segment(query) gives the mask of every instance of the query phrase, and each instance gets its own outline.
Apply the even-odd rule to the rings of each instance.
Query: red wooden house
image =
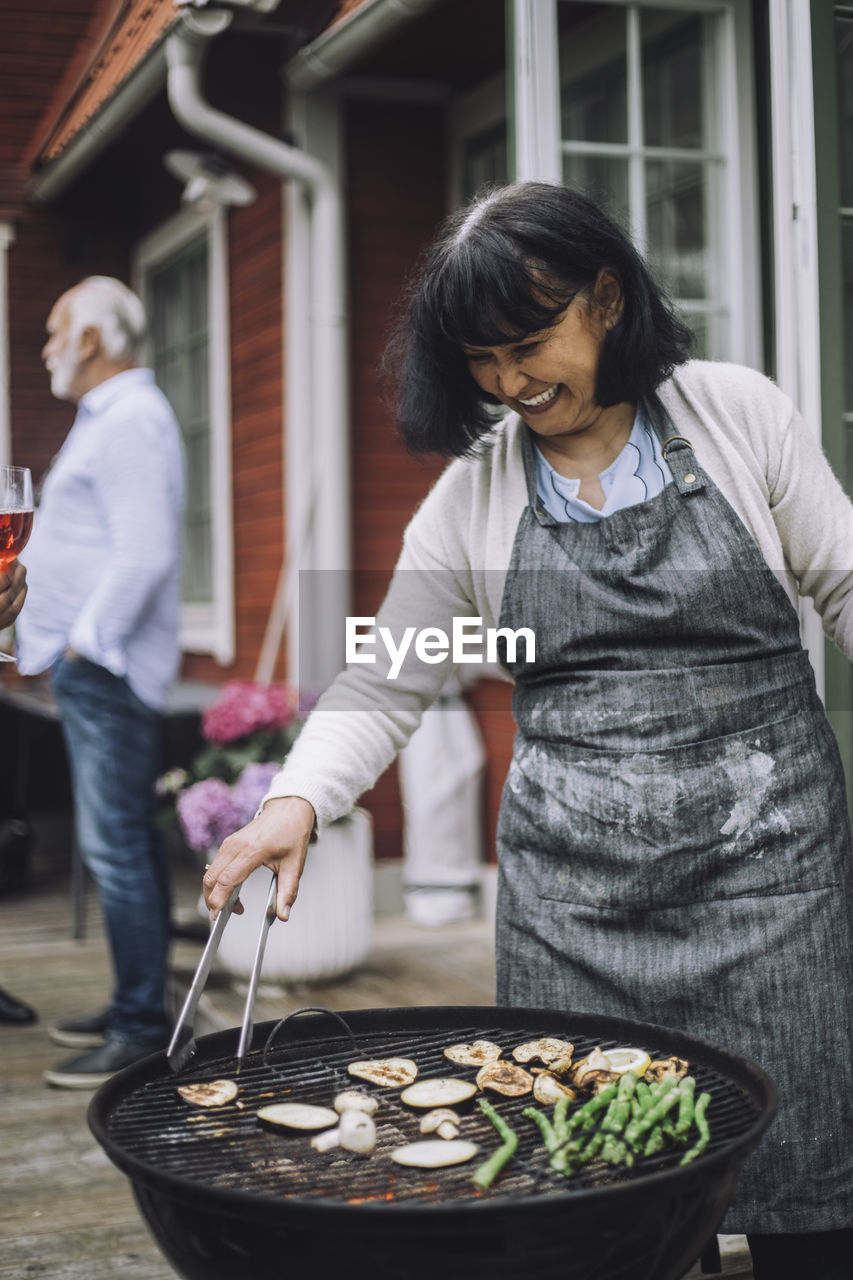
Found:
[[[845,335],[850,342],[851,210],[851,74],[849,6],[789,0],[295,0],[224,0],[221,5],[164,0],[3,0],[0,32],[0,455],[43,472],[70,424],[69,407],[52,399],[39,357],[47,312],[58,294],[86,274],[115,274],[138,287],[152,316],[153,365],[183,424],[190,470],[183,675],[212,683],[260,673],[316,686],[343,649],[326,620],[324,591],[358,615],[374,613],[408,518],[442,465],[410,459],[396,439],[376,367],[403,281],[442,216],[485,181],[534,176],[583,184],[625,216],[693,323],[703,352],[772,371],[800,401],[842,469],[853,393],[843,377]],[[512,745],[507,688],[485,680],[471,694],[489,754],[484,821],[491,850],[499,793]],[[391,769],[369,797],[379,858],[399,857],[402,825],[395,773]],[[200,156],[195,182],[179,181],[163,160],[177,150]],[[249,180],[254,198],[240,204],[225,170]],[[846,706],[846,674],[826,677]]]

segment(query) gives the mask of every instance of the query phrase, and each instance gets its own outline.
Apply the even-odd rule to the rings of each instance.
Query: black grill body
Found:
[[[547,1010],[456,1006],[352,1011],[343,1014],[350,1036],[331,1015],[313,1011],[290,1019],[267,1048],[250,1052],[238,1079],[241,1094],[228,1106],[204,1111],[184,1103],[175,1090],[181,1082],[233,1077],[236,1030],[200,1038],[197,1056],[177,1078],[161,1053],[116,1075],[94,1095],[88,1115],[92,1131],[114,1163],[130,1177],[141,1211],[169,1259],[187,1280],[279,1280],[284,1268],[305,1267],[315,1280],[338,1280],[344,1267],[379,1280],[472,1280],[472,1276],[521,1280],[680,1280],[717,1228],[731,1199],[740,1166],[772,1120],[776,1105],[775,1088],[758,1066],[693,1037],[630,1020]],[[699,1090],[710,1091],[711,1143],[703,1156],[681,1168],[680,1151],[640,1160],[628,1171],[593,1162],[572,1179],[551,1171],[537,1130],[521,1113],[532,1099],[495,1098],[495,1105],[520,1136],[517,1154],[488,1191],[478,1192],[470,1185],[474,1164],[430,1172],[400,1169],[387,1156],[392,1147],[417,1139],[417,1118],[399,1102],[399,1091],[354,1082],[345,1069],[356,1057],[413,1057],[421,1077],[476,1074],[476,1070],[448,1063],[441,1051],[452,1042],[491,1038],[504,1046],[506,1058],[515,1045],[545,1034],[571,1039],[579,1056],[594,1046],[634,1045],[659,1058],[673,1053],[688,1059]],[[259,1107],[271,1101],[301,1101],[330,1105],[338,1090],[355,1085],[377,1094],[377,1149],[367,1158],[344,1152],[315,1153],[306,1137],[286,1138],[263,1131],[254,1118]],[[463,1119],[462,1136],[478,1141],[484,1159],[501,1141],[477,1108]],[[272,1023],[256,1028],[255,1044],[262,1046],[275,1029]]]

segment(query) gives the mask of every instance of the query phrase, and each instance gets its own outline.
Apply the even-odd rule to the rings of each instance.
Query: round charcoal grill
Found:
[[[378,1280],[471,1280],[472,1274],[511,1280],[680,1280],[718,1226],[732,1195],[739,1167],[774,1117],[775,1089],[761,1068],[697,1038],[630,1020],[549,1010],[454,1006],[351,1011],[340,1015],[314,1010],[255,1028],[254,1045],[240,1072],[238,1098],[221,1108],[203,1109],[186,1104],[176,1092],[181,1083],[234,1077],[235,1030],[200,1038],[197,1055],[177,1078],[161,1053],[116,1075],[95,1094],[89,1109],[90,1128],[113,1162],[129,1176],[142,1213],[171,1263],[189,1280],[277,1280],[298,1268],[314,1280],[337,1280],[350,1273]],[[479,1143],[482,1153],[470,1164],[431,1171],[400,1168],[388,1156],[393,1147],[418,1139],[418,1119],[399,1102],[399,1091],[352,1080],[346,1066],[356,1058],[405,1057],[415,1059],[421,1079],[449,1075],[474,1078],[477,1070],[449,1063],[442,1051],[448,1044],[488,1038],[502,1045],[508,1058],[514,1045],[548,1034],[570,1039],[578,1058],[593,1048],[632,1044],[656,1058],[676,1054],[688,1060],[699,1091],[709,1091],[711,1140],[704,1154],[682,1168],[680,1151],[640,1159],[628,1170],[594,1162],[570,1178],[551,1170],[537,1129],[521,1113],[532,1099],[493,1097],[495,1106],[519,1135],[518,1151],[487,1192],[472,1187],[472,1171],[501,1141],[478,1107],[463,1118],[461,1135]],[[321,1154],[311,1149],[308,1137],[280,1137],[261,1128],[254,1113],[272,1101],[299,1101],[329,1106],[338,1090],[356,1085],[377,1095],[377,1148],[367,1157],[336,1150]]]

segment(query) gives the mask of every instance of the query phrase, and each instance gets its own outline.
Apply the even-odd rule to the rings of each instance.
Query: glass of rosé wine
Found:
[[[34,509],[31,472],[28,468],[9,465],[0,465],[0,570],[5,570],[16,559],[27,543],[32,529]],[[0,661],[15,662],[14,656],[0,651]]]

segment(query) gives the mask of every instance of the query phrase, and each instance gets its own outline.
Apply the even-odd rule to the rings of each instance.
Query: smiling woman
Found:
[[[853,1228],[853,867],[843,771],[799,631],[798,595],[811,595],[828,635],[853,658],[853,570],[844,570],[853,540],[853,508],[793,403],[761,373],[732,365],[686,359],[691,338],[624,233],[584,196],[558,187],[525,182],[494,193],[448,219],[414,284],[388,361],[396,373],[400,430],[411,448],[456,455],[407,527],[398,565],[376,620],[379,637],[400,618],[429,638],[429,660],[402,664],[394,680],[385,679],[388,661],[350,665],[319,700],[255,822],[225,841],[205,881],[209,906],[221,908],[233,883],[260,861],[278,868],[280,914],[292,901],[312,827],[333,821],[378,779],[440,693],[448,671],[434,661],[433,637],[452,635],[453,619],[536,638],[535,649],[499,654],[513,687],[515,741],[498,823],[497,1004],[504,1006],[596,1010],[684,1029],[759,1061],[780,1084],[780,1111],[769,1136],[745,1166],[724,1231],[780,1238],[810,1236],[811,1280],[853,1275],[853,1240],[834,1271],[829,1237]],[[815,1056],[834,1063],[829,1095],[813,1071]],[[761,1265],[755,1280],[781,1280],[782,1273]]]
[[[494,424],[493,405],[502,403],[520,413],[533,429],[549,436],[592,425],[608,409],[600,428],[606,434],[614,417],[625,443],[634,414],[628,408],[650,395],[689,354],[693,338],[626,235],[595,203],[571,189],[537,183],[490,193],[448,219],[410,293],[408,308],[389,345],[385,366],[395,385],[399,429],[410,450],[456,456],[469,454]]]
[[[636,414],[636,403],[621,403],[604,408],[597,399],[598,372],[605,340],[623,316],[624,300],[619,277],[610,269],[600,271],[591,289],[576,289],[551,327],[528,336],[524,341],[486,348],[462,347],[475,384],[489,397],[517,412],[537,437],[537,445],[544,458],[559,473],[580,479],[579,498],[600,510],[606,501],[599,477],[619,455],[630,437]]]

